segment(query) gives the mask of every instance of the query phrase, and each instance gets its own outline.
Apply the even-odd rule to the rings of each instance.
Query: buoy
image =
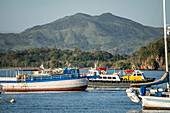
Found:
[[[10,103],[14,103],[16,101],[14,99],[10,99]]]

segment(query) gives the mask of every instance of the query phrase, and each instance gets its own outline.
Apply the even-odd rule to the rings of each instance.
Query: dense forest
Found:
[[[99,51],[93,51],[85,52],[80,49],[75,47],[70,50],[64,50],[56,49],[55,47],[53,48],[47,48],[33,49],[18,51],[14,52],[14,51],[6,53],[0,53],[0,67],[8,67],[6,68],[13,67],[38,67],[42,64],[47,68],[61,67],[65,67],[71,64],[72,66],[81,68],[90,67],[94,67],[94,63],[98,63],[98,66],[103,67],[111,68],[116,61],[122,60],[126,60],[130,57],[127,55],[113,55],[107,52]],[[118,66],[119,67],[127,68],[128,64],[124,63],[119,63]]]
[[[146,46],[141,47],[140,49],[133,53],[132,58],[131,56],[128,60],[128,62],[133,62],[133,64],[134,64],[141,69],[146,69],[146,70],[150,69],[157,70],[164,70],[165,68],[165,54],[164,39],[161,39],[157,40],[153,43],[151,43]],[[170,69],[170,37],[167,37],[168,54],[168,60],[169,58],[168,63]]]
[[[86,52],[88,51],[83,51],[79,48],[75,47],[71,49],[65,50],[56,49],[56,47],[48,48],[42,48],[25,50],[17,51],[13,51],[6,53],[0,53],[0,66],[1,68],[22,67],[38,67],[42,64],[47,68],[62,67],[66,67],[71,64],[74,67],[84,68],[89,67],[94,67],[94,64],[97,63],[99,67],[112,68],[112,69],[116,67],[125,69],[129,68],[133,65],[140,69],[147,69],[158,70],[156,69],[164,70],[165,68],[165,58],[164,45],[164,41],[163,39],[159,39],[153,43],[151,43],[146,46],[144,46],[139,49],[130,56],[128,55],[113,55],[110,53],[102,51],[97,51],[93,50]],[[170,52],[170,37],[167,38],[168,44],[168,52],[169,54]],[[170,60],[170,54],[167,55]],[[169,59],[169,67],[170,65],[170,61]]]

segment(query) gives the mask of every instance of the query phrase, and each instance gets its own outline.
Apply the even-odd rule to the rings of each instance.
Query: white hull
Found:
[[[145,109],[169,109],[170,111],[170,94],[169,90],[168,92],[161,91],[163,92],[155,92],[155,94],[150,93],[149,96],[140,96],[141,102],[142,100],[142,105],[144,108]],[[152,85],[160,84],[166,82],[167,82],[167,89],[170,90],[169,79],[168,62],[168,51],[167,40],[166,33],[170,31],[166,30],[166,19],[165,4],[165,0],[163,0],[163,8],[164,24],[164,37],[165,53],[165,60],[166,68],[166,72],[162,78],[156,81],[144,84],[135,84],[131,86],[136,87],[141,87],[141,95],[145,95],[146,92],[144,88],[149,87]],[[152,91],[151,89],[150,92]]]
[[[147,96],[141,96],[142,100],[142,106],[146,109],[170,109],[170,97],[161,97]]]
[[[88,84],[88,80],[85,79],[87,78],[80,78],[78,79],[62,80],[55,81],[39,82],[33,82],[17,83],[1,83],[2,87],[3,85],[3,90],[9,92],[7,91],[11,92],[10,91],[14,92],[23,91],[70,91],[74,90],[75,91],[84,90],[86,89]]]

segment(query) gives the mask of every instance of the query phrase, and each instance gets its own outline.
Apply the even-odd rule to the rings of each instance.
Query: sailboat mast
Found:
[[[165,50],[165,58],[166,68],[166,72],[168,72],[168,57],[167,44],[167,39],[166,32],[167,34],[166,29],[166,18],[165,5],[165,0],[163,0],[163,11],[164,25],[164,36]],[[169,78],[168,76],[167,88],[170,88],[169,85],[170,87],[169,82]]]

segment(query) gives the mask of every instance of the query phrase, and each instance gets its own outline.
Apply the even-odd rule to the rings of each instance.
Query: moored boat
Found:
[[[168,62],[168,51],[167,40],[166,33],[170,32],[170,29],[169,32],[166,28],[166,24],[165,7],[165,0],[163,0],[163,6],[164,24],[164,37],[165,51],[165,55],[166,71],[164,75],[159,79],[153,82],[144,83],[134,84],[131,85],[132,88],[126,90],[128,96],[132,101],[137,102],[141,102],[142,105],[144,109],[153,109],[160,110],[158,109],[168,110],[166,109],[170,110],[170,90],[169,79]],[[149,88],[153,85],[156,85],[161,84],[163,83],[167,83],[167,88],[163,88],[151,89]],[[147,88],[148,88],[150,89],[146,89]]]
[[[109,74],[106,72],[106,68],[95,68],[97,67],[94,68],[90,70],[89,71],[87,75],[88,76],[100,75],[99,76],[98,78],[92,78],[94,77],[89,78],[89,83],[88,87],[93,87],[98,88],[96,87],[107,88],[129,88],[132,83],[144,83],[150,81],[154,81],[155,78],[147,78],[143,75],[145,74],[139,70],[125,70],[125,74],[123,75],[122,76],[120,72],[116,73]]]
[[[7,92],[18,92],[37,91],[82,91],[86,90],[86,89],[88,85],[88,81],[86,77],[81,75],[79,72],[79,69],[70,69],[66,68],[60,73],[56,73],[50,74],[46,72],[45,73],[40,70],[32,70],[34,71],[28,70],[23,70],[17,71],[16,77],[0,77],[0,85],[3,85],[3,90]]]

